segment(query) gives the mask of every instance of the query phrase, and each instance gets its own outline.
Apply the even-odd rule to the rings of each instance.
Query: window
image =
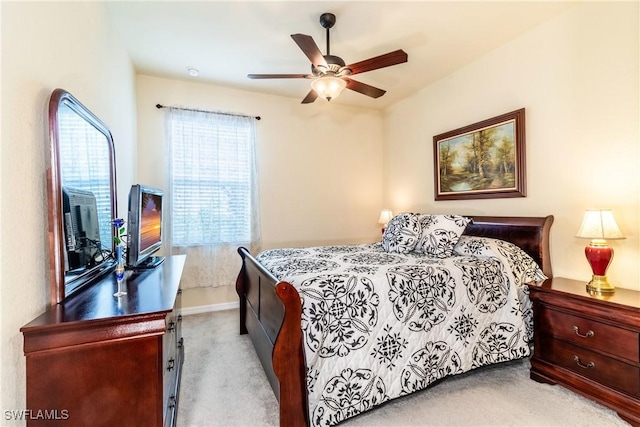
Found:
[[[255,156],[255,118],[171,108],[168,117],[168,130],[170,165],[170,236],[171,246],[190,246],[236,244],[244,244],[254,242],[259,234]]]

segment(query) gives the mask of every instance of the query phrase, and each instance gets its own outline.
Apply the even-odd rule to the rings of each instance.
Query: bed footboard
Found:
[[[259,264],[246,248],[238,248],[242,261],[242,267],[236,282],[236,290],[240,299],[240,334],[249,334],[266,375],[279,402],[280,414],[280,426],[309,426],[306,384],[306,367],[302,343],[301,316],[301,301],[297,290],[287,282],[280,282]]]

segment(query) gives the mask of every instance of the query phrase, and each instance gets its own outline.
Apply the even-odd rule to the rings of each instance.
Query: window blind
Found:
[[[109,146],[104,135],[69,108],[60,108],[58,117],[59,139],[64,142],[60,144],[60,167],[62,171],[62,186],[92,192],[96,198],[101,244],[103,249],[111,249],[112,224],[111,197],[111,171]]]
[[[171,146],[170,158],[171,190],[171,226],[172,242],[173,246],[209,245],[251,242],[254,217],[251,213],[256,210],[253,183],[255,171],[254,151],[255,141],[255,126],[253,118],[232,116],[206,112],[172,109],[169,122]]]

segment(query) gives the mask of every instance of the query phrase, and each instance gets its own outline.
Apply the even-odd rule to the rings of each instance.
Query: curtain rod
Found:
[[[241,114],[237,114],[221,112],[204,110],[196,109],[192,109],[179,107],[165,106],[160,104],[156,104],[156,108],[160,109],[163,108],[172,108],[181,110],[197,112],[212,113],[231,116],[246,117],[248,117],[253,118],[257,120],[261,120],[261,116],[250,116]]]

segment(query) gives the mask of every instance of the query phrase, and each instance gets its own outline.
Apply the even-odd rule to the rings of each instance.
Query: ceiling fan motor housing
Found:
[[[311,64],[312,72],[315,76],[320,76],[325,74],[328,72],[335,74],[343,75],[347,75],[351,73],[351,69],[345,67],[345,63],[343,59],[337,56],[331,55],[323,55],[324,58],[327,64],[327,68],[323,65],[313,66],[315,65]]]

